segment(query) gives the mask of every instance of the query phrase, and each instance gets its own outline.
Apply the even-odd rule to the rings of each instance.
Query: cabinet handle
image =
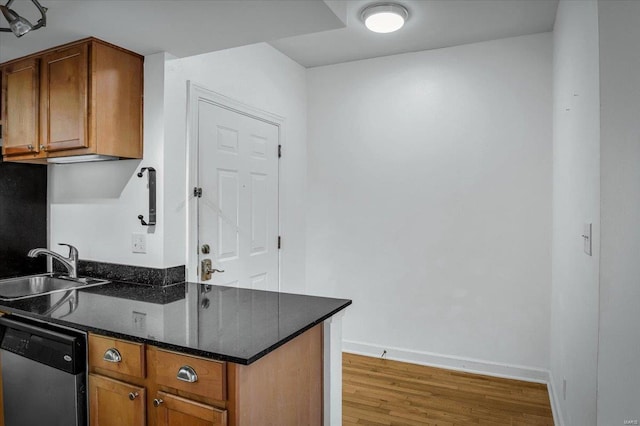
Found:
[[[131,401],[132,399],[132,401],[136,399],[139,395],[139,393],[137,392],[130,392],[128,396]]]
[[[177,379],[185,382],[192,383],[197,382],[198,378],[197,374],[193,368],[187,365],[185,365],[180,368],[177,374]]]
[[[153,403],[154,407],[158,407],[165,402],[161,399],[157,398],[153,400]]]
[[[27,147],[29,151],[33,151],[34,149],[33,145],[28,145]]]
[[[119,351],[115,348],[109,348],[104,354],[103,356],[103,360],[108,362],[115,363],[119,363],[122,361],[122,357]]]

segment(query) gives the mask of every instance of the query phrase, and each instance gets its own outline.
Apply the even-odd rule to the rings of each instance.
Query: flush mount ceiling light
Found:
[[[378,3],[365,7],[361,14],[361,17],[368,29],[374,32],[381,33],[388,33],[396,31],[400,29],[408,18],[409,13],[407,9],[399,4],[391,3]]]
[[[30,31],[46,26],[46,16],[47,8],[41,6],[37,0],[31,0],[41,14],[41,17],[35,25],[32,24],[13,10],[10,7],[14,0],[9,0],[5,6],[0,5],[0,11],[9,24],[9,28],[0,28],[0,32],[13,32],[16,37],[21,37]]]

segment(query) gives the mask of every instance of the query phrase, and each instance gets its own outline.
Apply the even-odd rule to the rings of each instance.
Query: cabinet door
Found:
[[[90,426],[145,426],[146,420],[146,399],[145,388],[132,385],[98,375],[90,374],[89,377]]]
[[[157,416],[157,426],[227,426],[227,414],[226,410],[219,410],[211,406],[200,403],[159,391],[157,397],[154,401],[154,405],[158,411]]]
[[[39,129],[38,125],[39,107],[39,64],[37,59],[28,59],[5,67],[2,71],[2,115],[4,120],[3,131],[3,152],[4,156],[21,155],[39,152]]]
[[[88,45],[84,44],[71,48],[45,55],[42,60],[41,93],[41,125],[42,143],[45,150],[51,152],[73,149],[84,148],[88,146],[88,137],[87,133],[88,119],[87,111],[88,103]]]

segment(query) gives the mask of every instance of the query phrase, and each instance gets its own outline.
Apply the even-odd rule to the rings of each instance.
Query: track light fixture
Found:
[[[14,0],[9,0],[4,6],[0,5],[0,11],[9,24],[9,28],[4,28],[0,27],[0,32],[12,32],[17,37],[21,37],[25,34],[33,30],[46,26],[46,16],[47,8],[41,6],[38,0],[31,0],[41,14],[41,17],[35,25],[32,24],[13,10],[10,7]]]

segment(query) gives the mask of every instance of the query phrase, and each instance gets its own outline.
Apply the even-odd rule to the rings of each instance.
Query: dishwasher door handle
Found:
[[[122,361],[122,357],[119,351],[115,348],[110,348],[106,350],[103,356],[103,360],[112,363],[119,363]]]

